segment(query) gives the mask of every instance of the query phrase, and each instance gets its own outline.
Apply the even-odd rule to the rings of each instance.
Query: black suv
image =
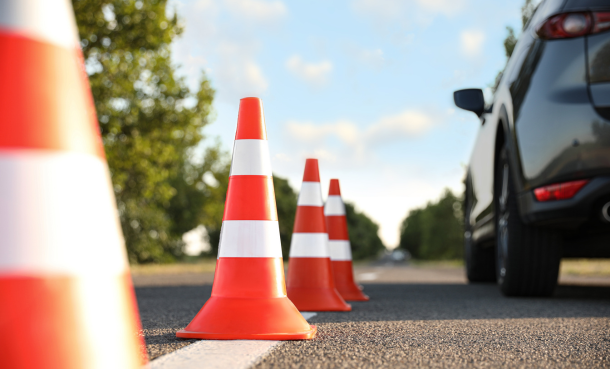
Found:
[[[471,282],[497,281],[503,293],[510,296],[547,296],[552,294],[557,282],[561,257],[610,257],[610,0],[544,0],[537,8],[530,21],[523,31],[498,85],[491,104],[486,107],[481,89],[467,89],[454,92],[454,100],[458,107],[474,112],[479,116],[481,125],[465,179],[465,253],[467,276]]]

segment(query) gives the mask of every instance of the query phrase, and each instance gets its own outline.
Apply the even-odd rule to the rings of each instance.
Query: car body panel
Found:
[[[481,124],[470,159],[466,187],[470,192],[469,224],[474,242],[483,241],[494,237],[494,170],[498,149],[497,138],[501,135],[508,146],[510,166],[520,200],[520,211],[524,222],[535,224],[560,225],[570,218],[567,214],[572,210],[574,225],[590,216],[590,206],[606,191],[610,196],[610,186],[606,190],[599,180],[583,193],[588,194],[587,201],[580,201],[585,208],[574,208],[571,202],[557,202],[553,205],[542,205],[534,199],[532,190],[537,187],[559,182],[598,176],[610,179],[610,116],[604,117],[606,99],[610,84],[610,31],[587,37],[544,41],[535,36],[535,28],[551,16],[572,9],[610,9],[610,2],[547,0],[541,4],[519,39],[495,93],[491,108],[480,117]],[[553,211],[562,207],[567,210],[553,215]],[[589,79],[594,73],[596,84],[590,84]],[[601,102],[594,106],[592,95]],[[597,65],[592,62],[598,57]]]
[[[609,31],[599,34],[587,36],[588,73],[590,83],[595,84],[610,82],[610,39],[607,32]]]
[[[564,2],[562,7],[562,11],[572,11],[587,10],[608,9],[608,0],[568,0]]]
[[[610,118],[608,113],[610,109],[610,37],[607,31],[604,33],[593,35],[587,37],[587,52],[588,60],[589,92],[593,103],[600,115]]]
[[[584,37],[566,40],[548,41],[536,40],[532,48],[532,66],[528,66],[529,57],[523,65],[531,69],[525,82],[518,79],[510,86],[514,104],[515,128],[520,154],[520,162],[523,170],[521,191],[527,191],[539,186],[552,183],[587,177],[600,168],[610,168],[610,146],[600,143],[599,135],[604,133],[610,127],[596,112],[589,97],[586,68]]]

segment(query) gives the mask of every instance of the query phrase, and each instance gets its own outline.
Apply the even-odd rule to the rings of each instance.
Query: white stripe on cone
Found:
[[[290,253],[289,257],[313,257],[326,258],[330,256],[328,245],[328,233],[293,233],[291,241]]]
[[[319,182],[302,182],[302,186],[299,195],[297,205],[300,206],[316,206],[320,207],[325,206],[323,202],[322,197],[321,187]]]
[[[345,208],[341,196],[337,195],[330,195],[327,199],[325,206],[324,212],[326,216],[341,215],[345,215]]]
[[[282,257],[282,252],[279,231],[278,221],[244,220],[225,220],[222,224],[219,246],[218,258],[223,257]]]
[[[0,0],[0,30],[6,30],[43,41],[58,45],[62,47],[71,48],[79,47],[78,34],[73,15],[73,8],[70,0],[24,0],[12,1]]]
[[[240,140],[235,140],[234,145],[233,156],[230,176],[243,175],[260,175],[271,176],[272,174],[269,151],[267,140],[247,139]]]
[[[124,273],[128,268],[123,240],[106,163],[100,158],[90,155],[69,152],[59,153],[40,151],[20,150],[14,152],[4,151],[0,153],[0,273],[45,274],[90,275],[94,274],[113,275]]]
[[[350,241],[346,240],[329,240],[330,256],[331,260],[336,261],[352,261],[351,248]]]

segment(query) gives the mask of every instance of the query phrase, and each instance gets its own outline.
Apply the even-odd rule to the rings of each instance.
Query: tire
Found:
[[[561,254],[561,237],[559,233],[551,230],[527,225],[523,223],[519,213],[516,193],[509,165],[506,146],[501,151],[496,168],[495,179],[496,239],[496,272],[498,284],[503,294],[507,296],[521,296],[542,297],[552,295],[557,283]]]
[[[466,273],[469,282],[473,283],[496,282],[495,253],[494,247],[488,247],[484,248],[476,244],[472,240],[472,231],[469,222],[471,205],[468,186],[465,193],[464,216],[464,257]]]

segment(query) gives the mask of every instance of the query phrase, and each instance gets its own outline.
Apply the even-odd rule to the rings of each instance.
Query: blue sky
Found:
[[[520,30],[520,10],[523,0],[368,0],[306,1],[256,0],[173,0],[169,6],[176,9],[185,23],[185,32],[173,46],[173,57],[191,87],[196,88],[201,71],[205,69],[217,92],[214,123],[204,129],[208,138],[218,136],[227,152],[232,148],[240,98],[250,96],[263,98],[273,171],[276,175],[288,178],[295,189],[299,190],[305,158],[319,158],[323,191],[326,195],[329,178],[340,178],[344,200],[352,202],[380,225],[380,235],[387,246],[397,246],[399,224],[409,211],[439,197],[445,187],[461,193],[465,166],[468,161],[478,128],[478,120],[474,114],[457,110],[453,105],[452,92],[459,88],[489,86],[506,61],[502,43],[508,25]]]

